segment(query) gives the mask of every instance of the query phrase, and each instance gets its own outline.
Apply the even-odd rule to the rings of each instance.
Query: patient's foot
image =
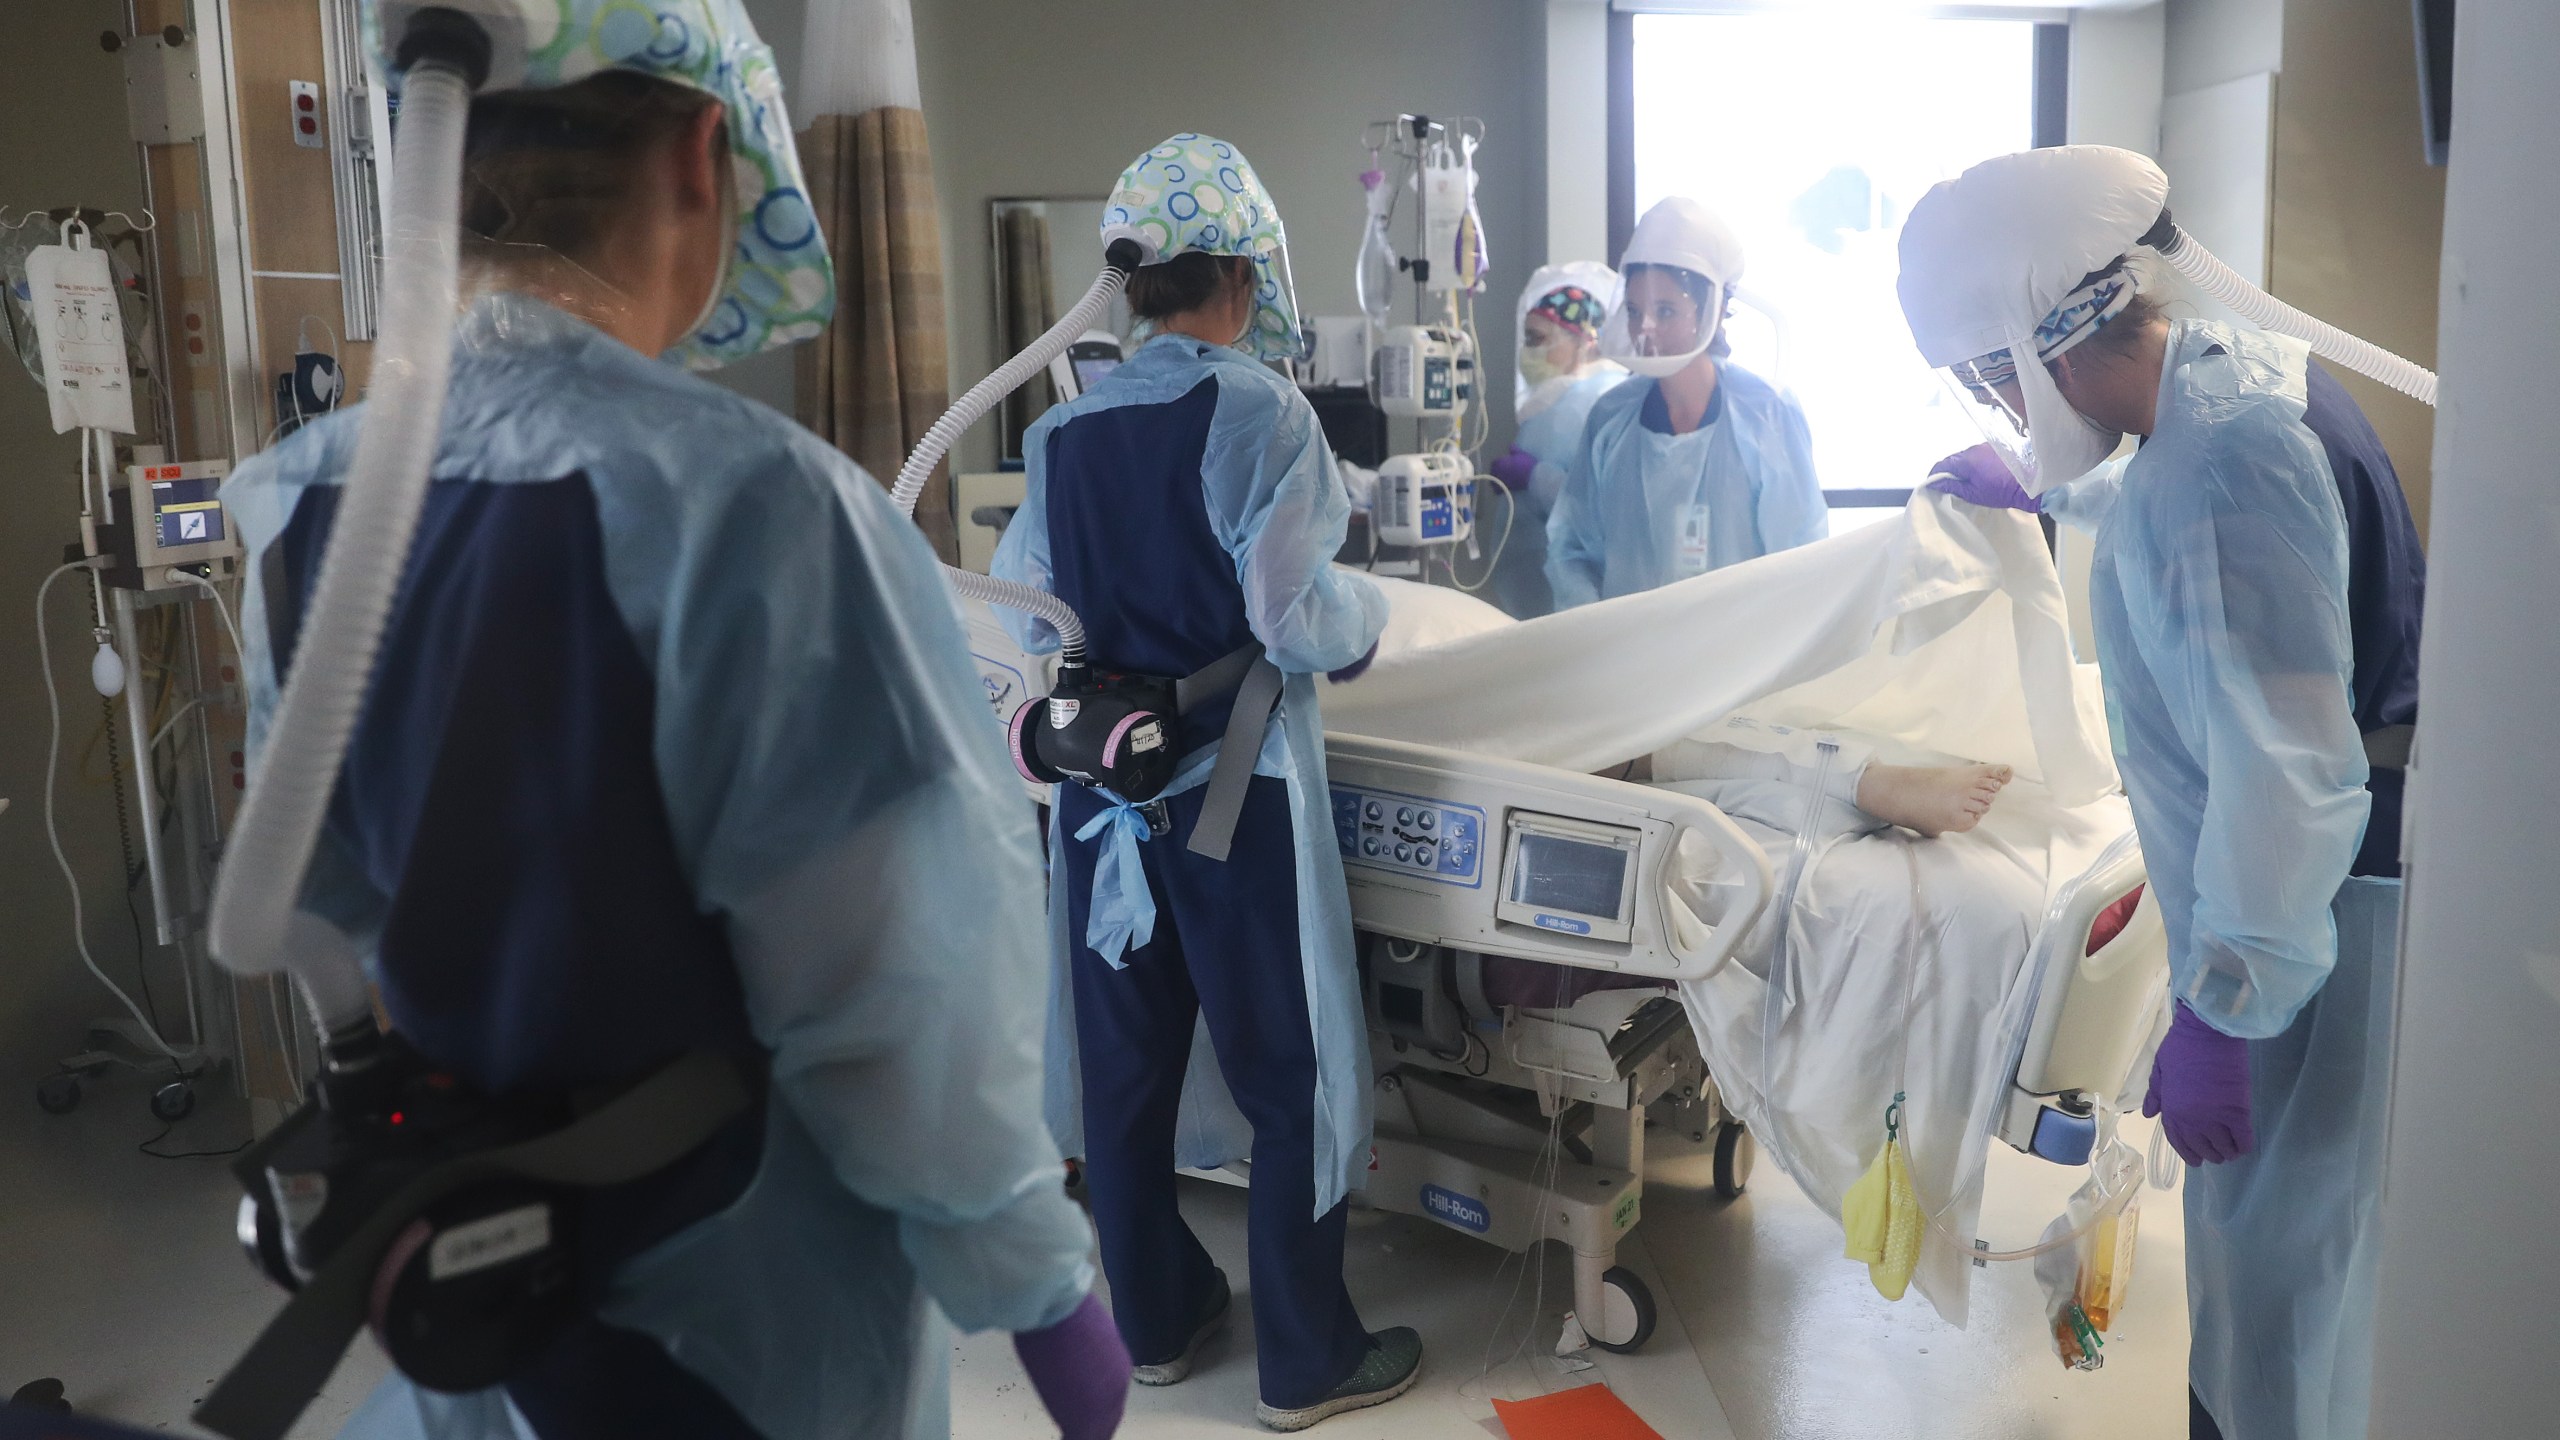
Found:
[[[1931,837],[1974,829],[2014,773],[2010,766],[1981,764],[1941,767],[1913,767],[1870,763],[1860,778],[1856,798],[1860,808],[1877,817]]]

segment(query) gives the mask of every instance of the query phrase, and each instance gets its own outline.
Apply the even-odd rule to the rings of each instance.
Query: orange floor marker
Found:
[[[1659,1433],[1648,1425],[1604,1384],[1592,1384],[1525,1401],[1493,1400],[1495,1409],[1511,1440],[1664,1440]]]

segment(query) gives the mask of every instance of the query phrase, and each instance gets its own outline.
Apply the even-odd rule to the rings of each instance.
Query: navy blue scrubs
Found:
[[[2365,415],[2341,384],[2316,362],[2309,368],[2306,424],[2326,453],[2345,511],[2349,544],[2349,613],[2354,655],[2353,706],[2359,730],[2366,733],[2417,722],[2418,666],[2426,564],[2409,506],[2390,458]],[[2373,799],[2371,818],[2352,873],[2361,876],[2399,876],[2404,770],[2376,765],[2368,786]]]
[[[1286,781],[1262,775],[1251,780],[1227,860],[1211,861],[1184,848],[1206,793],[1198,787],[1169,798],[1170,833],[1138,848],[1158,910],[1151,941],[1126,951],[1116,969],[1085,943],[1099,844],[1071,838],[1111,802],[1073,783],[1057,787],[1060,845],[1053,882],[1068,896],[1071,980],[1082,1087],[1087,1181],[1114,1313],[1133,1358],[1142,1365],[1174,1359],[1200,1322],[1215,1284],[1211,1260],[1179,1213],[1175,1168],[1178,1109],[1195,1034],[1204,1024],[1226,1084],[1253,1130],[1249,1224],[1250,1286],[1263,1402],[1287,1410],[1316,1404],[1357,1368],[1371,1344],[1342,1278],[1347,1200],[1315,1215],[1318,1069],[1300,930],[1294,823]],[[1202,471],[1220,398],[1220,382],[1206,370],[1196,385],[1168,402],[1123,404],[1072,416],[1048,433],[1044,472],[1050,588],[1084,621],[1093,660],[1108,669],[1165,676],[1189,675],[1254,640],[1237,562],[1210,518]],[[1182,717],[1178,745],[1186,756],[1220,739],[1231,707],[1224,700]]]

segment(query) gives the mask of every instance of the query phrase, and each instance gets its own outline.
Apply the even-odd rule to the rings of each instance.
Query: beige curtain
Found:
[[[1036,206],[1021,205],[1003,211],[998,229],[999,263],[1003,269],[1003,307],[1000,355],[1018,354],[1049,329],[1056,319],[1051,267],[1050,228],[1046,215]],[[1004,403],[1002,414],[1002,456],[1020,457],[1024,430],[1057,401],[1053,384],[1045,371],[1015,391]]]
[[[884,485],[892,482],[907,453],[948,406],[949,388],[944,289],[935,191],[924,116],[912,106],[883,106],[852,114],[822,114],[799,138],[813,205],[833,253],[839,296],[834,323],[799,352],[798,401],[802,423],[852,457]],[[937,470],[918,502],[915,518],[945,562],[957,562],[956,530],[947,467]]]

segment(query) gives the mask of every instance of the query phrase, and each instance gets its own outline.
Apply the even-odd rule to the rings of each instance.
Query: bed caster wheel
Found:
[[[79,1076],[71,1073],[58,1073],[43,1077],[37,1084],[36,1097],[39,1107],[47,1113],[57,1115],[67,1114],[78,1107],[82,1098],[82,1088]]]
[[[1730,1201],[1743,1195],[1756,1160],[1756,1143],[1743,1123],[1728,1121],[1717,1129],[1714,1160],[1714,1188],[1718,1198]]]
[[[1657,1323],[1656,1304],[1646,1284],[1631,1271],[1622,1266],[1609,1268],[1601,1278],[1605,1308],[1600,1327],[1592,1327],[1586,1322],[1586,1332],[1596,1347],[1617,1354],[1634,1354],[1650,1340]],[[1621,1338],[1602,1338],[1603,1334]]]
[[[156,1089],[150,1097],[149,1106],[152,1116],[165,1123],[175,1124],[192,1113],[196,1098],[191,1083],[185,1080],[174,1080]]]
[[[66,1397],[65,1385],[58,1379],[46,1378],[33,1381],[17,1389],[10,1398],[9,1405],[28,1409],[68,1414],[72,1408]]]

